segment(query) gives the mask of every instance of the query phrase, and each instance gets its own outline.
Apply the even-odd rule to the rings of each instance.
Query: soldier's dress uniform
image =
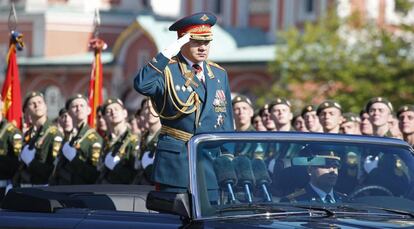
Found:
[[[7,185],[11,184],[11,180],[16,172],[19,164],[18,159],[19,154],[21,151],[23,138],[21,133],[19,129],[12,124],[3,119],[0,123],[0,201],[3,199]]]
[[[155,134],[151,135],[150,136],[149,132],[145,132],[141,139],[140,146],[140,154],[139,152],[141,164],[138,173],[133,183],[135,184],[148,185],[152,185],[154,184],[151,179],[153,171],[154,166],[153,163],[155,156],[156,149],[160,132],[161,131],[157,131]]]
[[[282,202],[298,202],[302,201],[309,202],[315,202],[326,203],[330,202],[324,199],[312,188],[310,184],[308,184],[308,185],[301,189],[285,197],[280,200]],[[339,203],[346,199],[346,195],[333,190],[333,201],[329,203]]]
[[[120,160],[115,166],[112,170],[107,168],[103,166],[99,178],[98,183],[123,184],[131,184],[137,172],[134,166],[137,156],[138,158],[139,141],[137,136],[131,133],[131,132],[128,128],[122,135],[115,139],[110,135],[106,137],[105,142],[105,146],[102,155],[104,159],[108,153],[112,153],[112,157],[119,156]]]
[[[78,131],[76,135],[71,139],[70,144],[71,145],[76,148],[76,155],[72,161],[70,161],[62,154],[59,159],[60,160],[58,164],[56,169],[58,184],[94,184],[99,176],[98,166],[102,148],[103,140],[100,136],[96,131],[96,130],[90,127],[85,123]]]
[[[188,158],[186,144],[193,134],[216,131],[234,131],[230,89],[226,71],[218,65],[210,61],[203,61],[202,66],[205,82],[200,82],[189,64],[180,53],[170,60],[160,52],[156,57],[139,71],[135,79],[134,86],[136,90],[142,94],[150,97],[154,104],[156,109],[160,116],[162,127],[158,142],[154,165],[153,181],[159,184],[186,189],[188,185]],[[208,13],[198,13],[180,20],[171,26],[170,30],[177,31],[189,25],[201,29],[215,25],[216,17]],[[207,153],[200,154],[199,160],[205,165],[206,182],[209,189],[217,189],[218,187],[212,163],[214,156]],[[198,39],[211,40],[211,31],[208,37],[192,35],[191,39]]]
[[[54,167],[54,161],[58,155],[61,148],[63,137],[56,126],[51,121],[47,120],[41,127],[37,129],[33,126],[25,133],[24,140],[24,146],[29,145],[29,148],[34,147],[35,149],[35,156],[28,166],[24,163],[20,161],[19,169],[13,179],[14,186],[29,187],[39,185],[44,185],[48,184],[50,176]]]

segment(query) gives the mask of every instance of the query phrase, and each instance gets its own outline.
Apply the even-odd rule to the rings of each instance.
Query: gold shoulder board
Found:
[[[216,63],[213,62],[209,60],[206,62],[210,65],[220,69],[224,71],[225,71],[225,69]]]
[[[287,198],[290,200],[295,199],[297,197],[306,193],[306,190],[302,188],[302,189],[299,190],[288,195]]]

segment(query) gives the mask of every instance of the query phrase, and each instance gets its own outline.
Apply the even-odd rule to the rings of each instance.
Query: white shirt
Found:
[[[318,188],[311,183],[310,184],[311,188],[318,194],[321,200],[325,203],[326,203],[325,199],[327,195],[331,195],[330,196],[334,204],[336,201],[334,197],[333,190],[333,189],[328,193],[326,193],[322,190]]]

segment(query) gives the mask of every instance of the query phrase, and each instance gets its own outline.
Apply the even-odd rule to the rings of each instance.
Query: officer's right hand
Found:
[[[63,154],[65,157],[66,158],[70,161],[72,161],[76,155],[76,149],[74,147],[70,146],[71,145],[67,142],[66,142],[63,147],[62,150]]]
[[[177,54],[180,50],[182,46],[190,41],[190,34],[188,33],[186,34],[177,40],[173,43],[171,44],[165,49],[161,52],[165,57],[169,58],[169,59]]]
[[[31,149],[29,149],[29,145],[25,145],[20,155],[21,160],[28,166],[32,161],[34,159],[36,150],[35,148]]]

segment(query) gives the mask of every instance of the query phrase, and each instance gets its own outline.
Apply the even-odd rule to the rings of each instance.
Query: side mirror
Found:
[[[190,218],[191,214],[191,210],[189,198],[187,193],[162,192],[160,191],[152,191],[147,194],[146,207],[147,209],[156,211],[164,213],[168,213],[181,216],[186,218]]]

